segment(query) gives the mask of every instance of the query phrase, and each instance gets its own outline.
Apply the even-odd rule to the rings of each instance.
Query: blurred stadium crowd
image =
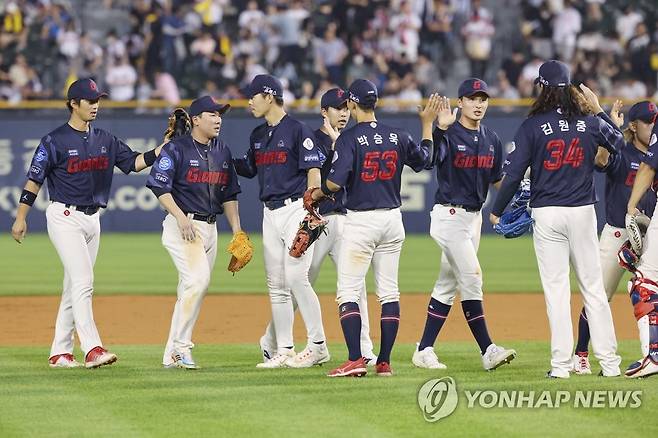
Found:
[[[335,84],[343,87],[356,77],[367,77],[377,84],[383,97],[414,100],[434,89],[453,97],[457,83],[466,76],[484,77],[495,90],[495,97],[514,98],[531,96],[541,61],[555,57],[571,64],[575,81],[583,82],[600,94],[632,100],[656,95],[658,64],[658,4],[653,0],[233,0],[0,0],[0,99],[12,101],[61,98],[68,83],[79,77],[93,77],[114,101],[161,99],[175,104],[181,99],[207,94],[223,99],[240,98],[239,87],[261,72],[270,72],[284,79],[286,99],[313,99]]]

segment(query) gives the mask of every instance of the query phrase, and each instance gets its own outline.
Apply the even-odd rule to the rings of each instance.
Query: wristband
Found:
[[[321,188],[321,192],[327,197],[333,197],[333,192],[327,187],[326,179],[322,181]]]
[[[19,203],[21,203],[25,204],[29,206],[32,206],[37,197],[37,195],[32,192],[25,190],[23,190],[21,194],[20,200]]]
[[[150,167],[155,161],[157,157],[156,154],[155,149],[153,149],[148,151],[143,154],[144,161],[147,167]]]

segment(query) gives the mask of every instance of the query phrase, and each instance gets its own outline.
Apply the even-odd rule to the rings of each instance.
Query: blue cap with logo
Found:
[[[216,101],[213,97],[209,96],[204,96],[197,99],[192,102],[190,107],[189,114],[191,117],[196,116],[204,112],[217,112],[221,115],[227,112],[230,108],[230,104],[222,104]]]
[[[545,86],[554,87],[565,87],[571,84],[570,73],[568,66],[562,62],[555,60],[549,60],[541,65],[539,71],[539,75],[535,80],[535,84],[540,83]]]
[[[68,100],[74,99],[97,100],[102,97],[107,97],[109,94],[99,91],[96,83],[90,78],[76,80],[76,81],[71,84],[68,90],[67,95]]]
[[[326,92],[322,95],[320,104],[321,108],[329,108],[327,107],[339,108],[346,104],[348,99],[347,94],[343,89],[339,88],[332,88]]]
[[[641,120],[647,123],[653,122],[655,118],[658,113],[658,109],[654,103],[649,101],[642,101],[635,104],[631,107],[629,111],[628,116],[629,121]]]
[[[240,89],[241,93],[250,99],[257,94],[263,93],[272,95],[276,97],[283,98],[283,87],[281,81],[272,75],[262,74],[254,77],[254,78],[250,84]]]
[[[488,97],[490,96],[488,86],[486,82],[478,78],[470,78],[463,81],[460,85],[458,89],[458,97],[460,98],[465,96],[469,97],[474,95],[478,93],[483,93]]]
[[[378,93],[377,88],[374,83],[366,79],[356,79],[350,86],[348,92],[348,98],[363,107],[374,109],[378,98]]]

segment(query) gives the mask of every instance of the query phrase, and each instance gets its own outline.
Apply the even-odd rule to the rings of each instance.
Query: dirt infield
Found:
[[[95,318],[105,344],[162,344],[166,339],[175,298],[171,296],[99,296],[94,298]],[[194,339],[195,343],[257,343],[270,316],[269,301],[265,295],[209,295],[205,299],[200,318],[195,330]],[[490,331],[494,340],[550,340],[543,294],[492,294],[485,297],[485,307]],[[60,297],[0,297],[0,345],[49,345],[52,341],[55,319]],[[402,320],[397,342],[416,342],[423,332],[428,294],[402,294]],[[637,339],[637,330],[631,307],[625,296],[618,296],[611,302],[618,339]],[[441,334],[440,341],[472,339],[459,306],[455,306]],[[322,295],[320,299],[324,313],[325,331],[330,342],[343,341],[337,316],[337,309],[332,296]],[[369,305],[373,339],[379,338],[379,305],[372,295]],[[295,340],[301,345],[305,336],[301,319],[298,314],[295,326]],[[576,321],[581,304],[580,298],[575,295],[572,299],[573,321]]]

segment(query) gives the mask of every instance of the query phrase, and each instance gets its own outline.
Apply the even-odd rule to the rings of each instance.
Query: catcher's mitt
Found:
[[[631,247],[637,256],[642,255],[643,242],[643,238],[648,228],[651,219],[647,216],[643,214],[638,213],[633,215],[629,214],[625,215],[625,224],[628,234]]]
[[[177,108],[169,115],[167,128],[164,134],[164,140],[169,141],[174,138],[190,133],[192,127],[191,120],[187,112],[182,108]]]
[[[530,230],[534,221],[530,216],[525,205],[524,205],[512,210],[503,213],[498,224],[494,225],[494,231],[498,234],[504,235],[507,238],[514,238],[519,237]]]
[[[631,243],[628,239],[620,248],[617,255],[618,259],[618,264],[623,268],[627,270],[632,273],[635,273],[637,269],[637,265],[639,261],[639,256],[634,250],[631,245]]]
[[[289,255],[295,258],[301,257],[308,249],[320,236],[324,232],[326,235],[326,227],[327,221],[318,216],[308,213],[301,223],[296,235],[289,250]]]
[[[234,235],[232,241],[227,245],[227,250],[232,256],[227,269],[234,274],[243,268],[251,259],[253,255],[253,246],[249,239],[248,235],[243,231],[240,231]]]

